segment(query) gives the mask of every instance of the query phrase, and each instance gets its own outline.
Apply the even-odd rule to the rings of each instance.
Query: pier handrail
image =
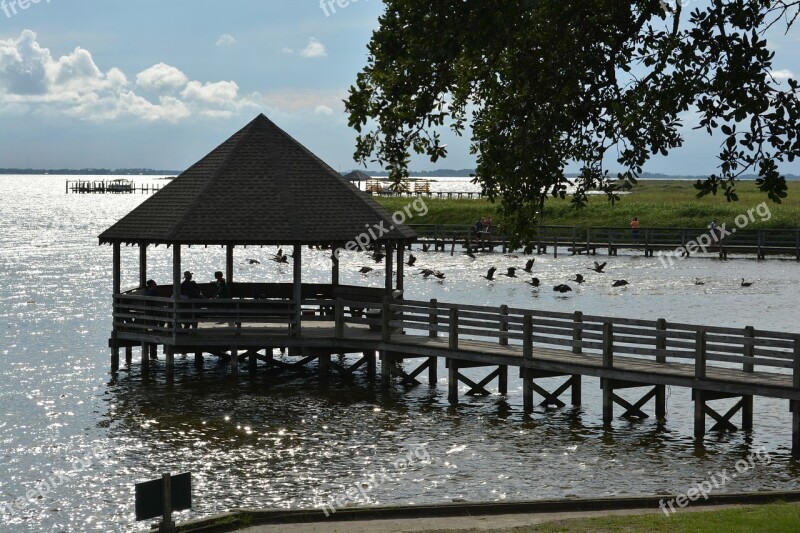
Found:
[[[338,297],[308,297],[301,300],[301,322],[331,322],[336,338],[347,339],[351,328],[367,328],[380,333],[381,342],[403,343],[407,339],[418,337],[432,338],[456,351],[467,340],[489,342],[508,348],[509,353],[526,352],[530,347],[534,358],[537,351],[561,351],[597,357],[596,364],[603,365],[602,355],[611,347],[614,356],[622,356],[629,362],[637,359],[664,364],[702,364],[702,368],[736,368],[748,372],[790,373],[798,367],[800,334],[744,327],[709,326],[659,320],[647,320],[507,307],[466,305],[435,301]],[[214,335],[263,330],[264,324],[285,324],[291,327],[295,314],[295,302],[287,298],[259,299],[242,298],[173,300],[165,297],[149,297],[131,291],[114,296],[114,329],[117,334],[133,334],[153,338],[188,333],[198,323],[213,324]],[[613,339],[609,342],[607,328],[613,330]]]

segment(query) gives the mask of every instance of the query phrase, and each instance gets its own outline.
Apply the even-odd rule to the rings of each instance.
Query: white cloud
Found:
[[[294,53],[293,49],[286,47],[284,47],[279,51],[283,54],[292,54]]]
[[[38,43],[36,33],[25,29],[18,37],[0,41],[0,115],[47,114],[59,114],[96,122],[131,118],[149,122],[158,121],[175,122],[193,116],[228,117],[245,109],[258,107],[259,95],[240,96],[238,85],[232,81],[202,82],[191,80],[177,67],[159,63],[140,72],[135,76],[136,87],[156,94],[149,98],[136,93],[123,70],[113,67],[104,72],[97,66],[88,50],[77,46],[71,53],[54,59],[49,50]]]
[[[219,36],[215,46],[231,46],[236,43],[236,39],[232,35],[228,34],[223,34]]]
[[[332,108],[326,105],[319,105],[314,109],[314,113],[317,115],[330,116],[334,114],[334,112]]]
[[[772,76],[775,80],[779,81],[783,81],[787,80],[791,78],[796,78],[792,71],[785,69],[779,69],[781,70],[772,71]]]
[[[318,41],[317,39],[312,37],[309,41],[308,45],[300,52],[303,57],[312,58],[323,57],[327,56],[326,50],[323,44]]]
[[[173,91],[182,88],[187,84],[188,80],[187,76],[177,68],[161,62],[137,74],[136,79],[136,83],[141,87],[148,90],[161,91]]]

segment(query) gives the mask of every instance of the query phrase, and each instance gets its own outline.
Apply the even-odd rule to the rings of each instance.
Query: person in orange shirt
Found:
[[[634,242],[638,243],[639,239],[639,235],[640,223],[638,217],[635,217],[631,220],[630,225],[632,232],[632,238]]]

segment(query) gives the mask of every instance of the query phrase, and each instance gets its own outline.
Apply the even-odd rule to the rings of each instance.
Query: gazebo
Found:
[[[170,360],[177,346],[200,346],[195,339],[197,322],[226,322],[233,327],[216,328],[214,336],[205,335],[202,343],[227,342],[229,336],[241,336],[241,322],[288,321],[284,335],[302,337],[303,298],[371,298],[379,301],[403,290],[403,249],[417,237],[413,230],[402,224],[403,218],[390,213],[267,118],[260,115],[100,235],[99,243],[113,246],[114,327],[110,341],[113,369],[118,368],[120,347],[138,346],[163,344]],[[181,248],[194,245],[221,246],[226,250],[226,276],[232,299],[193,301],[181,296]],[[277,245],[293,249],[293,280],[291,284],[244,284],[235,282],[233,251],[236,246],[258,246]],[[385,253],[385,281],[383,289],[340,285],[339,280],[339,254],[370,248]],[[157,297],[143,295],[147,276],[147,248],[152,245],[166,245],[172,249],[172,285],[162,286]],[[303,284],[302,261],[303,244],[331,249],[331,284]],[[139,246],[139,287],[123,292],[121,285],[121,245]]]

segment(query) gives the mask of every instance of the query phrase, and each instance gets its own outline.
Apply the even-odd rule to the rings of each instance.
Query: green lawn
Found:
[[[539,525],[505,529],[489,530],[494,533],[590,533],[621,532],[625,533],[642,532],[686,533],[771,533],[794,532],[800,530],[800,504],[775,503],[761,506],[751,506],[712,511],[679,511],[667,517],[663,513],[640,515],[616,516],[558,521]]]
[[[737,188],[740,201],[729,203],[720,194],[697,199],[691,181],[664,181],[642,180],[629,195],[624,195],[620,201],[612,207],[603,195],[590,198],[589,206],[578,211],[572,208],[569,201],[549,198],[545,207],[545,225],[598,226],[627,226],[634,216],[639,217],[642,227],[706,227],[713,217],[720,223],[732,225],[736,215],[745,214],[765,201],[770,215],[769,221],[753,210],[755,221],[748,224],[747,228],[800,228],[800,182],[795,181],[789,182],[789,196],[780,204],[774,204],[758,191],[753,182],[741,182]],[[496,212],[496,206],[484,200],[424,199],[429,211],[425,216],[416,216],[405,222],[413,224],[472,224],[481,216],[492,216],[496,224],[501,223]],[[378,201],[392,212],[400,210],[410,202],[411,198],[387,198],[379,197]]]

